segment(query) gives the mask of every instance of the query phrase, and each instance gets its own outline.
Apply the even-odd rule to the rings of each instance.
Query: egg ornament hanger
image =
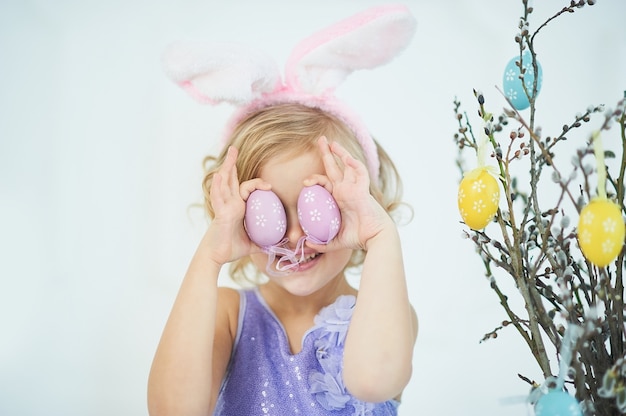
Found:
[[[497,178],[498,174],[496,168],[492,166],[487,166],[485,162],[485,155],[488,149],[489,141],[486,131],[489,127],[485,126],[485,128],[481,129],[477,146],[477,167],[470,171],[465,172],[458,188],[457,203],[459,212],[465,224],[474,230],[480,230],[484,228],[492,221],[498,210],[500,195],[500,187]],[[490,120],[491,116],[489,113],[482,117],[486,120]],[[482,107],[482,95],[478,94]],[[482,108],[481,113],[485,114]]]
[[[598,195],[592,199],[580,212],[577,233],[580,249],[587,260],[598,267],[605,267],[616,259],[623,247],[626,229],[620,206],[607,197],[606,188],[606,180],[607,176],[604,158],[604,153],[599,130],[593,133],[592,138],[597,166],[598,184]]]

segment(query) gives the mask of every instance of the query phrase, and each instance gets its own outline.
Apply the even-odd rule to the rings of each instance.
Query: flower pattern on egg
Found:
[[[618,205],[606,198],[595,197],[582,210],[579,218],[578,229],[578,240],[580,248],[587,260],[599,267],[604,267],[613,262],[621,250],[624,242],[625,228],[621,209]]]
[[[617,224],[615,220],[611,218],[606,218],[602,223],[603,230],[607,233],[614,233],[617,227]]]
[[[335,202],[333,198],[328,198],[326,201],[326,203],[328,207],[329,210],[333,210],[336,206]]]
[[[465,195],[465,190],[463,188],[459,188],[458,195],[458,199],[459,203],[462,203],[464,201],[466,194]]]
[[[511,88],[512,89],[508,89],[505,94],[511,101],[516,101],[518,97],[518,95],[517,91]]]
[[[457,203],[460,215],[464,222],[473,229],[480,229],[485,227],[493,218],[497,211],[500,195],[497,180],[489,173],[487,168],[481,167],[467,173],[459,185],[457,197]]]
[[[593,222],[594,216],[593,212],[589,211],[586,211],[581,218],[582,224],[587,225],[591,225]]]
[[[314,221],[319,222],[321,219],[321,214],[317,209],[313,209],[315,210],[310,211],[310,215],[311,221]]]
[[[310,190],[304,194],[304,198],[306,203],[314,202],[315,198],[315,193]]]
[[[472,190],[475,192],[481,193],[486,187],[486,185],[481,178],[472,184]]]
[[[507,69],[505,73],[505,79],[508,81],[513,81],[515,78],[516,72],[511,69]]]
[[[537,83],[537,95],[541,89],[542,79],[542,74],[541,65],[537,61],[537,74],[534,69],[531,54],[527,51],[522,57],[523,82],[520,78],[521,72],[518,63],[520,59],[519,55],[513,57],[507,64],[503,73],[502,84],[505,95],[511,102],[514,108],[521,110],[528,108],[530,104],[528,100],[527,93],[532,95],[535,79]]]
[[[256,225],[260,226],[261,227],[265,227],[267,220],[264,215],[257,215],[256,218],[257,220]]]
[[[606,240],[604,240],[601,245],[602,251],[604,254],[608,254],[614,251],[615,245],[615,243],[608,239]]]
[[[286,228],[286,217],[282,203],[276,194],[272,191],[258,190],[254,190],[251,194],[246,203],[246,212],[244,218],[245,229],[248,235],[253,242],[263,248],[269,247],[280,242],[284,235]]]
[[[259,198],[253,198],[250,205],[250,208],[255,210],[259,210],[261,205],[261,200],[260,202]]]
[[[589,230],[584,230],[583,232],[579,233],[579,238],[582,243],[589,244],[591,241],[591,232],[590,234]]]
[[[480,200],[478,200],[474,201],[473,206],[474,211],[478,213],[480,213],[486,208],[486,204],[484,203],[482,199]]]
[[[297,204],[298,218],[301,226],[310,241],[320,244],[325,244],[330,240],[335,237],[340,227],[341,218],[339,209],[336,202],[332,196],[326,189],[319,185],[312,185],[314,186],[304,188],[299,196]]]

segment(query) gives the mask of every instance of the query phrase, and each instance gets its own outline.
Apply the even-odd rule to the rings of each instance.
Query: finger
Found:
[[[234,168],[236,162],[237,150],[229,146],[224,160],[219,168],[214,174],[212,190],[218,192],[224,196],[229,196],[233,194],[229,187],[232,187],[233,179],[233,175],[236,181],[236,171]]]
[[[226,207],[233,196],[229,185],[228,184],[228,178],[222,173],[219,172],[214,175],[211,186],[210,193],[210,197],[211,203],[216,214]]]
[[[344,164],[349,165],[354,168],[357,168],[359,165],[365,168],[364,164],[352,156],[340,143],[336,142],[332,142],[329,146],[331,152],[337,156]]]
[[[272,185],[260,178],[256,178],[251,180],[243,182],[240,186],[239,191],[241,198],[245,201],[247,200],[252,192],[258,189],[263,190],[270,190]]]
[[[323,187],[332,194],[333,186],[329,179],[326,175],[318,174],[314,174],[307,178],[303,182],[304,186],[308,186],[319,185]]]
[[[355,158],[340,144],[334,141],[330,146],[331,151],[341,159],[344,166],[344,179],[348,181],[355,182],[361,178],[367,178],[369,181],[369,174],[366,167],[362,162]]]
[[[237,170],[236,163],[238,155],[238,151],[234,146],[230,146],[227,153],[227,157],[225,162],[229,169],[229,185],[231,190],[234,194],[234,190],[238,190],[239,186],[239,183]]]
[[[331,250],[329,250],[329,245],[327,244],[318,244],[311,242],[307,239],[305,242],[306,247],[307,247],[319,253],[324,253]]]
[[[210,191],[210,195],[211,201],[214,206],[223,202],[223,198],[221,196],[221,188],[223,180],[219,172],[217,172],[213,177],[211,184]]]
[[[229,146],[227,150],[227,152],[223,162],[219,170],[230,171],[235,164],[238,153],[237,149],[233,146]]]
[[[350,160],[346,156],[346,158],[341,161],[343,161],[345,166],[344,173],[344,181],[348,183],[353,183],[353,184],[357,182],[358,177],[357,173],[352,165],[349,164]]]
[[[343,176],[343,172],[338,165],[330,146],[328,140],[325,136],[321,136],[318,142],[319,147],[322,154],[322,159],[326,173],[329,179],[333,182],[342,180]]]
[[[320,253],[324,253],[346,248],[345,246],[341,244],[341,243],[336,236],[330,241],[326,244],[317,244],[312,242],[308,240],[305,241],[305,245],[313,250]]]

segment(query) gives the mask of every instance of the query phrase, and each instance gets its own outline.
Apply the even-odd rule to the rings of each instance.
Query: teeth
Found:
[[[313,253],[304,258],[304,262],[309,261],[315,258],[320,253]]]

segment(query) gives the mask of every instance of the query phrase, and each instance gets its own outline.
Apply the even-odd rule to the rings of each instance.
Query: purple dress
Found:
[[[363,416],[386,416],[397,415],[398,402],[394,400],[380,403],[369,403],[357,400],[347,392],[342,379],[342,359],[344,342],[355,303],[355,296],[340,296],[333,304],[323,308],[315,318],[315,324],[303,337],[302,350],[296,354],[291,354],[287,337],[283,326],[268,306],[257,289],[240,291],[240,307],[238,329],[230,361],[218,396],[214,416],[286,416],[300,415]]]

